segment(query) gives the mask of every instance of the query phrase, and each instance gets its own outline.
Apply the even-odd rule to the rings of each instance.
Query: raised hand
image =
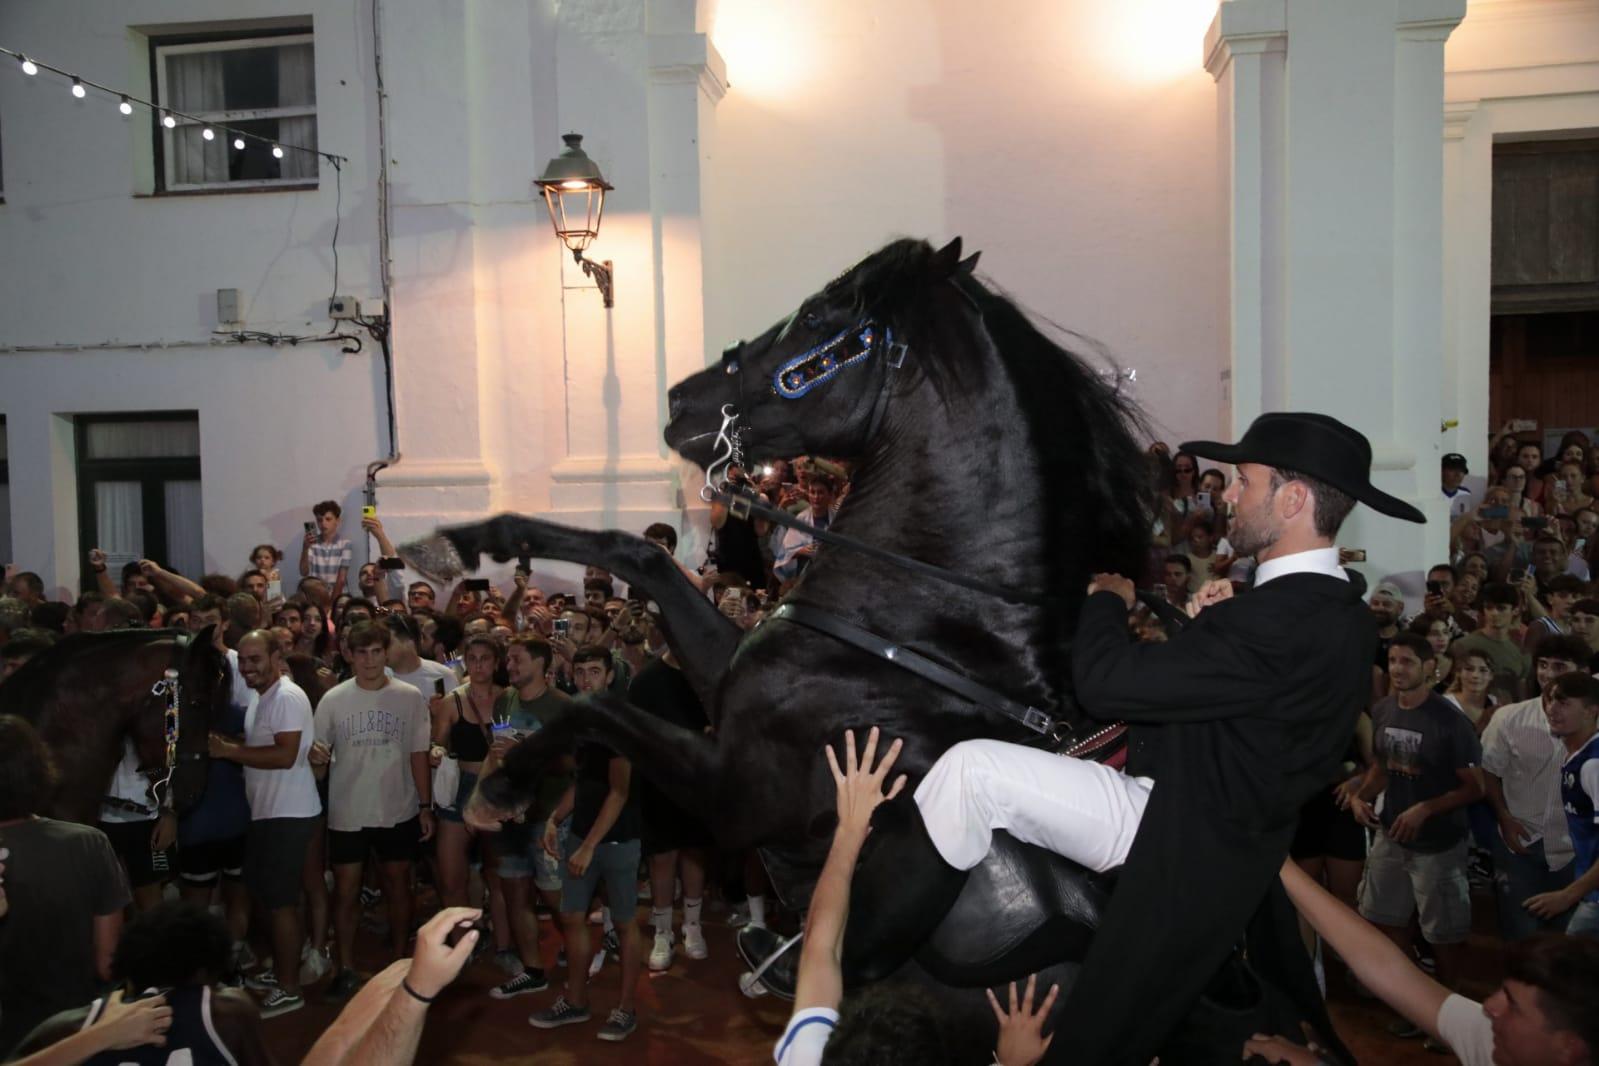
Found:
[[[902,749],[903,741],[895,739],[875,767],[880,730],[873,726],[868,735],[865,749],[858,760],[853,730],[846,730],[843,769],[831,745],[824,749],[837,789],[838,832],[852,831],[864,835],[868,832],[872,813],[878,805],[897,796],[906,784],[907,778],[904,774],[897,776],[885,795],[882,784]]]
[[[1034,1010],[1036,974],[1028,978],[1020,1006],[1018,1002],[1016,982],[1009,984],[1009,1010],[1002,1009],[992,989],[986,991],[987,998],[999,1024],[999,1033],[995,1055],[996,1061],[1004,1066],[1032,1066],[1040,1061],[1052,1042],[1053,1034],[1045,1038],[1042,1029],[1058,996],[1059,986],[1052,984],[1042,1003]]]

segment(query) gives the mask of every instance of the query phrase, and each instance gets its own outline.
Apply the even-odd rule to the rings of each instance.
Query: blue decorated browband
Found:
[[[815,387],[831,379],[846,367],[866,359],[883,343],[888,347],[890,366],[897,368],[903,363],[906,345],[894,343],[891,330],[879,328],[875,322],[868,321],[845,330],[828,340],[786,361],[774,373],[772,383],[774,392],[783,399],[798,399]]]

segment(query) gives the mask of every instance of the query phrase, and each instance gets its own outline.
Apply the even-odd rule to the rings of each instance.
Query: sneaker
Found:
[[[246,978],[245,985],[248,989],[255,991],[271,992],[278,989],[278,982],[274,970],[269,967]]]
[[[235,969],[243,971],[254,968],[259,961],[247,942],[239,941],[233,947],[233,964]]]
[[[597,1033],[599,1039],[612,1042],[620,1042],[632,1034],[637,1027],[637,1011],[628,1011],[618,1008],[611,1011],[606,1022]]]
[[[682,925],[682,942],[685,955],[692,960],[705,960],[708,956],[708,949],[703,932],[702,926],[698,923]]]
[[[592,1016],[589,1008],[572,1006],[562,994],[547,1008],[529,1016],[529,1024],[539,1029],[553,1029],[568,1025],[588,1022]]]
[[[383,898],[381,890],[368,887],[363,887],[360,892],[360,904],[362,908],[370,908]]]
[[[601,943],[602,949],[614,958],[620,959],[620,945],[618,933],[613,929],[604,933]]]
[[[523,994],[541,991],[549,987],[543,969],[534,969],[526,969],[502,984],[491,989],[489,995],[496,1000],[504,1000]]]
[[[313,984],[329,973],[333,969],[327,947],[320,951],[313,948],[308,944],[303,952],[300,973],[300,981],[302,985]]]
[[[516,951],[507,948],[498,950],[493,957],[494,964],[512,978],[524,972],[524,966],[520,957]]]
[[[674,940],[672,932],[668,929],[661,929],[656,932],[653,945],[648,957],[648,969],[652,972],[661,972],[670,968],[674,955]]]
[[[354,995],[365,983],[354,971],[345,969],[335,976],[323,993],[324,998],[329,1000],[340,1001],[346,1000]]]
[[[265,1020],[298,1010],[306,1006],[303,996],[289,993],[279,988],[274,988],[268,994],[260,1005],[260,1016]]]
[[[726,922],[730,927],[736,929],[742,928],[750,923],[749,907],[747,901],[736,903],[731,909]]]

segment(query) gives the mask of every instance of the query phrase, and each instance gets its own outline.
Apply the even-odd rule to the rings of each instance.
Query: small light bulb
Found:
[[[245,149],[245,140],[241,137],[236,137],[233,141],[233,146],[235,150],[239,150],[241,151]]]
[[[174,129],[177,123],[174,117],[170,114],[164,114],[162,120],[162,125],[168,129]]]
[[[133,107],[127,96],[123,95],[120,100],[119,110],[123,116],[131,116],[133,112]]]
[[[209,127],[205,127],[202,131],[202,136],[204,140],[209,141],[214,140],[215,134],[213,130]]]
[[[36,64],[25,56],[20,56],[20,62],[23,73],[29,76],[35,76],[38,72],[38,68]]]
[[[274,158],[281,159],[284,157],[284,152],[280,145],[274,145],[272,149],[272,154]]]
[[[79,80],[75,78],[72,83],[71,90],[72,95],[76,98],[81,99],[85,98],[86,94],[86,89]]]

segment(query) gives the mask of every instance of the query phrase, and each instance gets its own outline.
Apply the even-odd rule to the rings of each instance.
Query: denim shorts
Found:
[[[595,849],[594,857],[582,876],[574,876],[565,864],[582,842],[570,834],[566,834],[562,842],[561,884],[561,909],[564,914],[587,913],[598,885],[603,878],[607,896],[607,902],[617,920],[631,920],[638,906],[638,878],[641,853],[641,841],[637,839],[621,842],[601,843]]]
[[[475,789],[478,779],[477,773],[461,771],[453,808],[437,807],[434,813],[439,820],[460,824],[464,823],[463,813],[469,799]]]
[[[562,889],[562,861],[544,850],[541,839],[542,822],[537,831],[526,833],[532,840],[523,847],[523,834],[502,832],[494,841],[498,860],[497,873],[501,878],[516,879],[532,877],[537,891],[558,892]],[[558,847],[564,850],[568,823],[563,823],[558,834]]]

